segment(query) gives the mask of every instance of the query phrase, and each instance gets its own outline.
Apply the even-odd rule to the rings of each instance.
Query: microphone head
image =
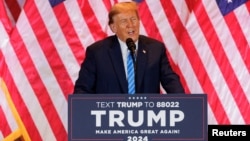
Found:
[[[126,38],[126,43],[128,47],[129,50],[133,53],[135,53],[136,46],[132,38],[128,38],[127,40]]]

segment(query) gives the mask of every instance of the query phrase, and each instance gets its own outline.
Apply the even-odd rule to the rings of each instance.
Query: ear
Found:
[[[117,32],[116,27],[114,24],[111,24],[109,25],[112,32],[115,33]]]

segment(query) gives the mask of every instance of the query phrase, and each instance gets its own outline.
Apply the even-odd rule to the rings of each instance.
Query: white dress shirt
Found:
[[[125,42],[121,41],[118,37],[118,40],[120,44],[121,50],[123,61],[124,66],[125,70],[126,78],[127,76],[127,57],[130,52]],[[135,53],[137,52],[138,41],[135,42],[136,46]]]

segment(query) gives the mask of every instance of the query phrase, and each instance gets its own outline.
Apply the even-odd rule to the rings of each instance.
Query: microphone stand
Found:
[[[137,78],[136,75],[137,77],[136,72],[136,57],[135,50],[131,51],[130,52],[132,57],[134,69],[134,74],[135,88],[135,94],[137,91],[137,86],[136,88],[137,85],[136,80],[137,82]]]

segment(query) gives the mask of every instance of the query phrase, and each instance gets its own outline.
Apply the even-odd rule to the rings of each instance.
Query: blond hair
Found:
[[[139,16],[137,7],[137,3],[132,1],[130,2],[124,2],[116,3],[111,9],[108,15],[109,21],[108,23],[109,25],[113,23],[114,21],[113,22],[113,17],[118,14],[123,12],[124,11],[133,10],[135,11],[138,18],[139,20]]]

